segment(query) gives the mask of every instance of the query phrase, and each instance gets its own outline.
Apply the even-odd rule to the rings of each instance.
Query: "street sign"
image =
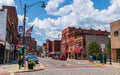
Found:
[[[106,50],[105,49],[105,44],[101,44],[102,51]]]

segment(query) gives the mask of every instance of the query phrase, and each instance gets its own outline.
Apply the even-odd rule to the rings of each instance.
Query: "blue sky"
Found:
[[[120,9],[119,11],[120,7],[119,0],[42,0],[46,2],[46,7],[45,9],[41,8],[41,3],[37,4],[29,9],[27,9],[27,17],[26,15],[27,21],[26,26],[26,30],[33,25],[35,25],[32,33],[32,37],[35,38],[36,38],[37,43],[40,45],[42,45],[43,41],[44,43],[46,39],[54,40],[62,38],[61,37],[60,35],[58,38],[58,35],[62,33],[60,32],[67,27],[69,26],[73,27],[74,25],[77,29],[79,27],[83,28],[88,29],[92,28],[97,30],[99,29],[103,30],[107,30],[110,31],[110,23],[119,19],[120,19]],[[24,4],[30,5],[36,3],[34,2],[43,1],[41,0],[1,0],[0,3],[0,5],[9,5],[16,6],[17,11],[19,20],[19,25],[23,25],[23,20]]]

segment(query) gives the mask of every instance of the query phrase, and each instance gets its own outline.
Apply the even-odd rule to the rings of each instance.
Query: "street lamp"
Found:
[[[30,8],[35,5],[39,3],[42,3],[41,7],[44,8],[47,6],[45,5],[44,1],[39,1],[31,5],[26,5],[25,3],[24,8],[24,15],[23,28],[23,40],[22,45],[23,43],[23,50],[22,48],[23,52],[23,59],[24,61],[22,62],[25,62],[25,30],[26,18],[26,9],[29,8]]]
[[[108,64],[112,65],[111,53],[111,45],[110,38],[109,36],[109,40],[110,50],[110,63]]]

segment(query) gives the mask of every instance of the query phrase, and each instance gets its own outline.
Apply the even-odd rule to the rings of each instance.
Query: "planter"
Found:
[[[28,62],[28,69],[33,69],[33,63],[32,62]]]

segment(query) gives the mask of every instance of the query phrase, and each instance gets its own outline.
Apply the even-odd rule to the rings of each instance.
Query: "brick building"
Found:
[[[46,41],[46,46],[42,45],[45,47],[43,47],[44,49],[44,53],[46,56],[50,56],[51,57],[55,55],[55,56],[58,55],[59,56],[61,52],[61,41],[59,40],[54,40],[52,41],[48,39]]]
[[[62,42],[61,49],[64,54],[67,54],[65,55],[69,58],[78,59],[88,59],[89,57],[88,51],[88,47],[90,43],[90,42],[95,41],[100,45],[102,44],[106,44],[108,40],[108,36],[110,33],[106,31],[96,30],[90,29],[90,30],[78,28],[73,27],[69,27],[65,29],[62,31]]]
[[[111,34],[111,48],[112,52],[111,50],[112,54],[112,61],[115,62],[119,62],[120,60],[120,41],[119,43],[120,39],[120,20],[116,20],[118,21],[113,22],[110,24]]]
[[[52,52],[48,54],[53,54],[55,56],[60,56],[61,50],[61,40],[53,40],[52,43]]]
[[[35,54],[37,51],[37,41],[36,43],[35,38],[33,38],[30,36],[26,36],[25,38],[26,50],[27,50],[26,53],[29,54],[30,53],[31,54]]]
[[[42,49],[41,55],[44,56],[48,56],[47,45],[48,44],[44,43],[43,42]]]
[[[52,50],[52,41],[48,39],[46,41],[46,54],[48,51],[48,56],[50,52],[51,54]]]
[[[18,41],[18,35],[17,31],[18,25],[18,19],[16,9],[14,6],[2,6],[2,9],[0,9],[0,25],[1,27],[0,31],[1,29],[0,33],[1,45],[2,48],[1,49],[0,57],[1,57],[0,61],[1,61],[5,62],[3,63],[11,61],[15,58],[15,53],[16,51],[15,46],[17,45]]]

